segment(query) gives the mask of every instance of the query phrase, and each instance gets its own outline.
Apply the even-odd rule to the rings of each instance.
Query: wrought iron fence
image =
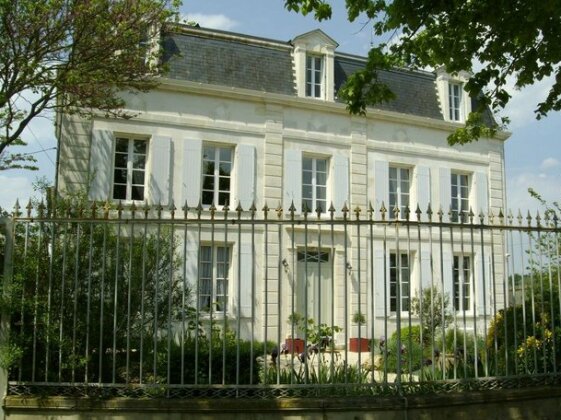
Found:
[[[101,206],[94,203],[90,209],[79,205],[28,206],[23,214],[17,205],[12,217],[4,220],[5,261],[3,311],[9,318],[9,332],[0,348],[9,374],[9,394],[181,397],[272,397],[433,392],[560,382],[561,352],[560,235],[557,216],[547,211],[544,217],[467,214],[458,218],[450,212],[394,209],[390,218],[387,209],[329,209],[327,213],[277,209],[182,208]]]

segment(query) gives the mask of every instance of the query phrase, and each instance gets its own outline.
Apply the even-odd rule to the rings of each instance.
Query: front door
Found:
[[[297,312],[309,318],[313,318],[317,325],[323,323],[330,325],[332,321],[333,291],[331,254],[329,250],[307,249],[299,249],[297,255],[298,265],[296,297]]]

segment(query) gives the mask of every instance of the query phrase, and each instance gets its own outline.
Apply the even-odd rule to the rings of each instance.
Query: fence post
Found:
[[[3,284],[0,288],[0,292],[3,298],[8,298],[12,275],[12,266],[13,262],[12,258],[13,252],[13,222],[9,217],[0,218],[0,235],[3,231],[4,236],[3,263],[3,267],[0,266],[0,270],[3,270],[3,276],[0,280]],[[5,420],[4,403],[4,399],[7,395],[8,383],[8,371],[0,365],[0,420]],[[0,308],[0,347],[1,349],[8,339],[9,331],[10,315],[3,304],[4,308]]]

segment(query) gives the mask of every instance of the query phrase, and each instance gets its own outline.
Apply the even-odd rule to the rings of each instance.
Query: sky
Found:
[[[511,90],[512,98],[504,114],[512,119],[508,130],[513,133],[505,145],[506,176],[507,182],[507,206],[515,215],[520,208],[525,215],[528,210],[533,214],[539,209],[539,203],[526,192],[530,187],[536,190],[548,201],[561,201],[561,112],[553,113],[538,122],[535,118],[533,110],[540,99],[545,97],[548,86],[546,81],[520,91]],[[334,12],[331,21],[317,22],[310,16],[302,16],[284,9],[284,0],[184,0],[182,12],[185,19],[198,22],[202,27],[218,29],[285,41],[292,39],[298,35],[317,28],[321,29],[339,43],[337,51],[365,56],[373,40],[367,20],[359,18],[353,23],[348,23],[342,1],[332,1]],[[35,119],[22,136],[28,144],[24,151],[34,154],[39,161],[40,171],[9,170],[0,172],[0,207],[12,209],[17,197],[25,203],[33,193],[33,185],[37,178],[43,177],[50,181],[54,180],[56,157],[56,144],[52,118],[47,117]]]

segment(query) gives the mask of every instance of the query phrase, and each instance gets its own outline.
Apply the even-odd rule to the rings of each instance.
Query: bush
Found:
[[[424,362],[424,352],[423,347],[420,342],[420,326],[412,326],[411,328],[407,327],[393,333],[390,339],[386,344],[387,348],[382,350],[383,365],[389,372],[397,372],[398,356],[402,367],[400,367],[401,373],[411,373],[421,368]],[[398,334],[399,336],[399,348],[398,345]]]

